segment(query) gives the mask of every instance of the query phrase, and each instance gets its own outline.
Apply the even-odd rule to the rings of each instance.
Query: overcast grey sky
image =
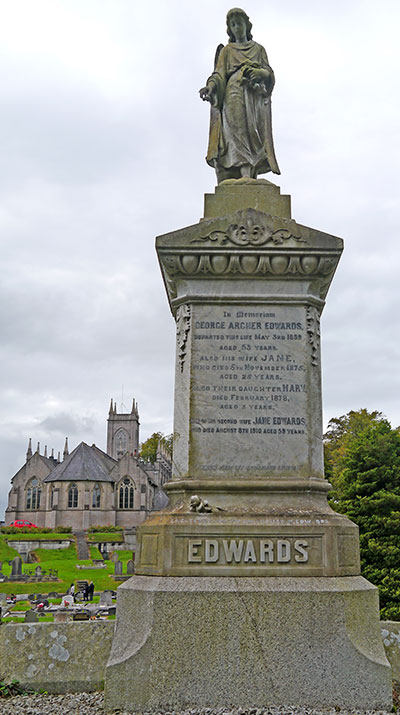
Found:
[[[133,395],[139,402],[142,440],[155,431],[172,432],[175,331],[154,252],[154,236],[197,222],[202,214],[203,194],[215,190],[214,171],[205,164],[209,111],[197,96],[211,70],[217,44],[226,42],[225,16],[230,5],[220,0],[204,0],[200,3],[153,0],[0,0],[0,146],[0,233],[2,268],[0,276],[1,367],[0,376],[0,519],[5,507],[10,478],[24,461],[28,437],[61,451],[67,434],[72,449],[81,439],[105,449],[106,419],[111,396],[130,407]],[[272,178],[292,199],[293,217],[300,223],[343,237],[346,249],[329,294],[322,321],[324,411],[326,420],[361,407],[383,410],[394,426],[400,425],[399,244],[400,51],[399,46],[400,2],[389,0],[248,0],[243,6],[253,22],[253,38],[266,47],[277,81],[273,96],[274,140],[282,176]]]

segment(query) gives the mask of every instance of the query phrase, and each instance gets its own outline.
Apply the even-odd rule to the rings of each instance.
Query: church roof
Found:
[[[45,478],[44,482],[63,481],[101,481],[111,482],[115,481],[110,477],[110,470],[115,465],[116,461],[94,446],[91,447],[82,441],[69,455],[63,462],[57,465],[49,475]]]

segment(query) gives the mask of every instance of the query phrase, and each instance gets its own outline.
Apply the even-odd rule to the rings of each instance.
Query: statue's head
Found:
[[[252,32],[251,34],[252,24],[248,16],[241,8],[233,8],[228,11],[226,20],[227,26],[227,33],[231,42],[235,42],[235,38],[233,33],[230,27],[230,20],[234,17],[241,17],[244,21],[246,25],[247,33],[247,40],[252,40]]]

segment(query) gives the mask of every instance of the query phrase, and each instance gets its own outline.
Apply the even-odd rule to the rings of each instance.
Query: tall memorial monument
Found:
[[[252,40],[251,24],[245,12],[236,8],[227,13],[229,43],[217,51],[215,68],[199,96],[211,104],[210,139],[207,160],[216,170],[218,183],[215,193],[205,196],[204,217],[196,224],[157,238],[157,250],[168,299],[177,327],[173,467],[173,479],[168,485],[169,507],[149,517],[140,528],[136,575],[119,587],[116,629],[106,677],[106,707],[141,711],[234,705],[260,708],[270,704],[352,707],[374,709],[391,707],[391,675],[380,637],[377,589],[360,576],[358,527],[328,506],[323,463],[319,317],[343,248],[342,239],[297,223],[291,216],[290,197],[281,195],[278,187],[257,175],[268,172],[279,173],[272,140],[270,99],[275,79],[264,48]]]

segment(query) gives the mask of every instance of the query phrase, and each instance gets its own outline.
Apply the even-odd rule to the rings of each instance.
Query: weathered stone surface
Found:
[[[118,589],[118,612],[115,638],[107,667],[106,688],[106,707],[136,710],[168,710],[191,707],[222,707],[232,703],[245,708],[284,703],[314,707],[332,706],[377,709],[391,708],[391,672],[385,657],[379,627],[377,589],[360,577],[308,579],[296,578],[156,578],[135,576]]]
[[[291,201],[289,195],[281,195],[279,187],[264,179],[242,179],[234,182],[227,180],[215,188],[215,194],[206,194],[204,201],[204,219],[228,215],[239,210],[250,208],[284,218],[291,219]]]
[[[93,691],[102,688],[104,680],[104,669],[111,646],[114,623],[105,621],[95,621],[79,623],[42,623],[21,625],[15,624],[2,624],[0,631],[0,651],[2,655],[2,676],[8,683],[15,677],[21,684],[55,693]]]
[[[196,225],[157,238],[157,249],[171,308],[177,324],[173,480],[166,485],[170,505],[149,518],[139,529],[136,576],[119,589],[116,632],[107,669],[106,707],[139,710],[176,710],[188,707],[223,707],[231,703],[241,708],[262,708],[269,704],[314,707],[386,708],[391,706],[390,669],[383,650],[379,627],[377,589],[360,577],[358,528],[342,515],[332,512],[327,502],[328,484],[323,473],[319,316],[343,247],[341,239],[300,225],[290,218],[289,204],[275,187],[257,182],[221,184],[215,196],[206,200],[206,217]]]
[[[324,478],[323,464],[319,316],[344,243],[340,239],[300,225],[290,218],[289,201],[282,203],[278,188],[267,181],[223,183],[206,202],[206,218],[195,225],[157,238],[157,248],[171,306],[177,322],[173,480],[166,485],[170,501],[169,506],[149,518],[139,532],[137,575],[319,576],[357,575],[359,571],[358,528],[328,507],[326,496],[330,486]],[[195,514],[190,507],[194,495],[209,503],[208,513]]]
[[[381,627],[381,633],[386,654],[392,669],[392,679],[400,682],[400,622],[388,621],[381,621],[380,625]]]

